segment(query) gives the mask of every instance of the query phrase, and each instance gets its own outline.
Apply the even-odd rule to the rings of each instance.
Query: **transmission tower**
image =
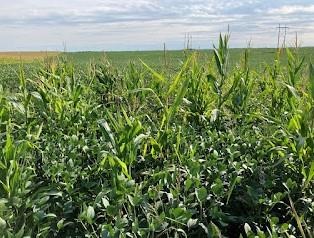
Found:
[[[286,48],[286,42],[287,30],[290,28],[288,27],[285,25],[286,26],[281,26],[281,24],[279,24],[278,28],[277,26],[278,30],[278,34],[277,49],[281,48],[280,47],[281,32],[283,32],[280,30],[283,30],[284,35],[282,48]]]

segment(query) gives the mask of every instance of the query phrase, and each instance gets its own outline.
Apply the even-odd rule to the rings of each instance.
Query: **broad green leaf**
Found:
[[[314,68],[312,64],[310,64],[309,68],[310,74],[309,78],[310,84],[310,90],[313,101],[314,99]]]
[[[200,202],[204,202],[207,198],[208,195],[207,190],[205,187],[201,187],[201,188],[196,190],[196,195],[198,199]]]
[[[108,200],[104,197],[102,199],[102,203],[105,208],[107,208],[110,204]]]
[[[299,98],[299,96],[296,89],[292,86],[287,84],[284,84],[292,95],[296,98]]]
[[[150,136],[145,134],[141,134],[137,136],[134,140],[134,144],[137,146],[139,146],[142,142],[144,140],[148,138]]]
[[[6,221],[0,217],[0,231],[3,231],[4,231],[7,225],[6,226]],[[0,233],[1,235],[1,232]]]
[[[124,175],[125,175],[129,178],[131,178],[128,172],[127,166],[124,162],[119,159],[120,158],[115,157],[116,162],[117,161],[121,168]]]
[[[152,74],[158,81],[163,82],[165,81],[165,77],[158,73],[154,70],[141,60],[140,59],[141,63],[145,66],[145,68],[149,70]]]
[[[185,73],[192,60],[195,56],[193,55],[189,57],[184,64],[180,70],[180,71],[176,76],[171,84],[167,94],[168,96],[172,94],[171,93],[175,91],[177,88],[179,84],[182,79],[184,71]],[[189,77],[185,77],[186,79]]]
[[[25,224],[23,224],[23,225],[19,231],[15,234],[15,238],[22,238],[24,236],[24,232]]]
[[[210,221],[210,225],[211,237],[221,238],[223,237],[220,230],[215,223],[211,222]]]
[[[64,223],[65,219],[64,218],[58,221],[60,222],[57,223],[57,227],[60,231],[64,226]]]
[[[116,144],[116,143],[114,135],[109,126],[108,122],[104,120],[99,120],[99,124],[104,128],[108,136],[113,147],[113,149],[112,147],[114,153],[116,154],[117,152],[116,147],[117,149]]]
[[[314,178],[314,161],[312,161],[310,166],[309,169],[308,174],[307,172],[307,177],[305,185],[306,188]]]
[[[216,122],[219,117],[220,110],[218,109],[214,109],[211,114],[211,119],[209,120],[213,123]]]
[[[130,94],[142,92],[149,92],[156,98],[159,105],[163,108],[164,106],[162,102],[157,94],[153,89],[149,88],[139,88],[137,89],[136,89],[128,91],[128,94]]]
[[[188,221],[187,225],[189,229],[197,225],[198,223],[198,219],[194,219],[190,218]]]
[[[248,225],[250,224],[245,223],[244,228],[245,232],[247,235],[251,234],[252,231],[250,226]]]
[[[93,220],[95,216],[95,212],[93,207],[92,206],[88,206],[87,209],[86,214],[86,218],[88,223],[91,224],[93,223]]]

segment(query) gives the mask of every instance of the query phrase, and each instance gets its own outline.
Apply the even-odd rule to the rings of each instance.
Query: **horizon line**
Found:
[[[35,52],[48,53],[76,53],[95,52],[99,52],[97,53],[106,52],[115,53],[115,52],[119,53],[120,52],[161,52],[165,51],[162,49],[152,49],[134,50],[130,49],[130,50],[86,50],[81,49],[83,50],[69,50],[71,51],[65,50],[15,50],[0,50],[0,53],[31,53]],[[277,50],[279,48],[275,47],[229,47],[230,50],[235,49],[273,49]],[[192,50],[196,51],[201,50],[201,51],[210,50],[208,51],[215,49],[213,48],[193,48],[189,49],[166,49],[166,51],[179,51]],[[310,45],[306,46],[298,46],[297,49],[304,48],[314,48],[314,45]],[[280,49],[284,49],[287,48],[291,49],[296,48],[295,46],[291,46],[287,47],[280,47]]]

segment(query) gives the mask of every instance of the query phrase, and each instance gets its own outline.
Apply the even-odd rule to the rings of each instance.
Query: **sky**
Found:
[[[231,36],[230,47],[247,47],[249,43],[251,47],[277,47],[278,25],[290,27],[287,31],[287,44],[293,45],[297,31],[300,46],[314,46],[314,0],[186,0],[48,0],[0,0],[0,51],[60,50],[77,51],[97,50],[102,51],[145,50],[158,50],[163,48],[163,42],[168,49],[183,49],[186,34],[192,35],[192,48],[211,48],[217,41],[220,32],[226,32],[229,24]],[[280,38],[283,42],[283,33]]]

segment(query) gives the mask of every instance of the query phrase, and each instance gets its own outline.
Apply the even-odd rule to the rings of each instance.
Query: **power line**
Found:
[[[281,26],[281,24],[279,24],[278,28],[277,26],[278,30],[278,36],[277,45],[277,49],[279,49],[280,45],[281,34],[281,30],[283,30],[284,35],[283,44],[283,48],[287,47],[286,46],[286,40],[287,30],[290,28],[288,27],[285,25],[286,26]]]
[[[189,33],[185,33],[184,48],[184,49],[189,50],[191,50],[193,47],[192,42],[193,44],[193,38],[191,34]]]

